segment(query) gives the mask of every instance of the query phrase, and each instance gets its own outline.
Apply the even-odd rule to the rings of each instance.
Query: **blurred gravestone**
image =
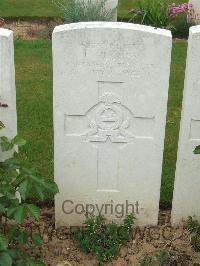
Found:
[[[84,0],[86,4],[87,3],[91,3],[89,2],[93,3],[97,2],[97,3],[101,1],[101,2],[104,1],[105,1],[105,9],[109,12],[113,12],[113,21],[117,21],[117,14],[118,0]]]
[[[15,78],[14,57],[13,35],[12,31],[6,29],[0,28],[0,121],[4,123],[5,128],[0,131],[0,136],[14,137],[17,133],[17,125],[16,102]],[[11,156],[12,152],[0,152],[0,161],[3,161]]]
[[[191,216],[195,216],[200,220],[200,155],[193,154],[196,146],[200,145],[200,26],[190,27],[190,33],[188,46],[187,65],[186,71],[184,95],[182,111],[181,125],[179,137],[179,143],[177,159],[175,185],[174,190],[172,214],[172,223],[177,224]]]
[[[194,10],[195,20],[197,24],[200,24],[200,0],[190,0],[189,3],[191,3],[193,7],[191,8]]]

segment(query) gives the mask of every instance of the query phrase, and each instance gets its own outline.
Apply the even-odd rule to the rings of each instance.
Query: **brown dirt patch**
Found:
[[[179,227],[171,227],[170,222],[170,210],[165,210],[160,212],[159,225],[155,227],[151,227],[141,228],[137,227],[133,228],[131,235],[131,240],[126,247],[122,247],[120,251],[119,257],[105,264],[105,266],[133,266],[138,265],[138,263],[145,255],[154,255],[159,250],[167,250],[174,253],[172,266],[181,265],[185,266],[193,265],[200,262],[200,253],[194,251],[190,243],[190,234],[186,229],[184,224]],[[48,266],[97,266],[98,264],[95,257],[91,254],[85,254],[77,249],[71,234],[69,228],[60,228],[57,232],[54,228],[54,208],[42,209],[42,216],[40,222],[32,224],[27,224],[28,227],[34,229],[32,231],[39,230],[43,237],[45,244],[40,249],[43,255],[44,260]],[[33,250],[33,254],[37,254],[39,250]]]
[[[63,21],[60,19],[49,21],[41,20],[40,22],[39,20],[33,21],[20,21],[22,20],[8,21],[4,20],[4,22],[1,18],[0,22],[0,26],[13,31],[15,39],[29,40],[42,39],[46,39],[51,38],[51,35],[54,28],[57,25],[63,24]]]

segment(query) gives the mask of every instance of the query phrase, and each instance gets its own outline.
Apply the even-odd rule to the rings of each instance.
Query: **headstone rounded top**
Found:
[[[0,36],[3,36],[8,37],[14,33],[10,30],[2,28],[0,28]]]
[[[117,29],[132,30],[145,32],[155,34],[164,35],[162,36],[172,37],[171,31],[163,29],[153,27],[149,26],[142,25],[130,23],[118,22],[78,22],[80,23],[63,24],[65,25],[56,26],[53,32],[54,34],[56,33],[73,30],[77,30],[84,29],[89,28],[87,29],[94,28],[100,28],[104,29],[109,28]]]

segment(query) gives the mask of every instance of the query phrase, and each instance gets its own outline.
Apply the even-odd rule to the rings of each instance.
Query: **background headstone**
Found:
[[[0,28],[0,122],[1,120],[6,127],[0,131],[0,136],[14,137],[17,133],[17,125],[16,102],[15,78],[14,57],[13,34],[13,32],[6,29]],[[11,152],[0,152],[0,162],[10,157]]]
[[[79,225],[85,220],[84,211],[98,215],[98,210],[109,219],[119,221],[125,217],[126,213],[134,211],[137,217],[137,223],[141,225],[157,225],[158,215],[162,164],[167,107],[168,89],[172,40],[170,31],[145,26],[122,23],[95,23],[89,22],[64,25],[55,28],[53,35],[54,108],[54,144],[55,180],[59,186],[60,192],[55,199],[56,226],[67,225]]]
[[[193,6],[194,13],[195,15],[196,23],[200,24],[200,0],[190,0],[189,3],[191,3]]]
[[[105,4],[105,8],[109,11],[113,11],[113,21],[117,21],[117,12],[118,4],[118,0],[107,0]],[[103,0],[92,0],[92,2],[96,2],[101,1]],[[83,0],[87,2],[89,0]]]
[[[172,224],[177,224],[191,216],[195,215],[200,220],[200,155],[195,155],[193,152],[196,146],[200,145],[200,26],[190,27],[190,33],[188,47],[187,64],[186,71],[184,95],[183,102],[181,124],[179,139],[179,143],[177,159],[175,185],[173,198],[172,219]]]

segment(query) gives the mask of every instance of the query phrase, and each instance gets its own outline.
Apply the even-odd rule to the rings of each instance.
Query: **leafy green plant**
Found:
[[[190,216],[187,221],[187,228],[190,233],[191,233],[191,244],[195,250],[199,252],[200,250],[200,225],[197,221],[193,220],[194,219]]]
[[[144,256],[139,262],[139,265],[142,266],[151,266],[154,262],[155,264],[155,257],[153,256],[149,256],[148,255]]]
[[[83,22],[90,21],[112,21],[115,13],[117,9],[113,9],[109,10],[105,8],[107,0],[101,0],[97,1],[89,0],[53,0],[53,3],[63,12],[64,18],[66,23]]]
[[[56,185],[52,180],[48,180],[40,176],[38,172],[34,169],[26,162],[19,159],[16,151],[13,156],[13,157],[2,162],[0,162],[0,266],[9,266],[13,265],[20,266],[36,266],[44,265],[43,261],[38,261],[33,258],[29,250],[35,246],[42,245],[43,241],[41,236],[39,234],[35,234],[27,229],[23,225],[26,219],[30,218],[34,220],[39,220],[40,216],[40,209],[32,203],[28,203],[27,198],[35,196],[35,199],[43,200],[50,195],[54,195],[59,191]],[[0,138],[0,147],[3,152],[10,151],[16,146],[14,145],[23,146],[26,142],[17,136],[13,139],[9,139],[4,136]],[[2,128],[4,124],[0,123]]]
[[[150,266],[157,265],[164,266],[171,265],[172,259],[173,254],[167,250],[163,249],[156,252],[155,255],[149,256],[146,255],[146,256],[139,261],[139,265],[142,266]]]
[[[133,214],[128,214],[122,223],[124,224],[119,225],[113,222],[111,223],[106,223],[106,219],[102,216],[98,216],[94,218],[87,218],[85,222],[85,227],[79,229],[74,233],[76,244],[81,250],[86,253],[92,253],[96,254],[99,264],[102,264],[108,260],[118,255],[121,246],[126,244],[129,240],[129,234],[135,218]]]
[[[192,19],[188,19],[188,15],[187,12],[184,12],[180,14],[173,19],[173,25],[172,32],[173,36],[175,36],[179,38],[188,38],[189,34],[189,31],[190,27],[195,25],[195,21]]]
[[[200,154],[200,145],[196,146],[194,150],[194,154]]]
[[[171,29],[172,27],[170,19],[169,6],[169,1],[151,0],[153,1],[143,0],[138,0],[137,3],[138,8],[136,9],[131,10],[130,12],[132,15],[130,21],[137,22],[141,24],[148,25],[161,28],[166,28]]]
[[[192,4],[188,2],[176,5],[175,3],[171,4],[169,0],[165,1],[157,0],[147,1],[149,0],[138,0],[138,9],[133,9],[128,13],[132,14],[130,21],[137,22],[137,23],[151,26],[155,27],[168,29],[172,31],[173,36],[185,38],[188,37],[189,32],[189,28],[193,25],[195,21],[194,12],[192,6]]]
[[[171,260],[172,253],[167,250],[159,250],[156,254],[155,256],[157,261],[161,264],[159,265],[169,265],[169,264]]]

